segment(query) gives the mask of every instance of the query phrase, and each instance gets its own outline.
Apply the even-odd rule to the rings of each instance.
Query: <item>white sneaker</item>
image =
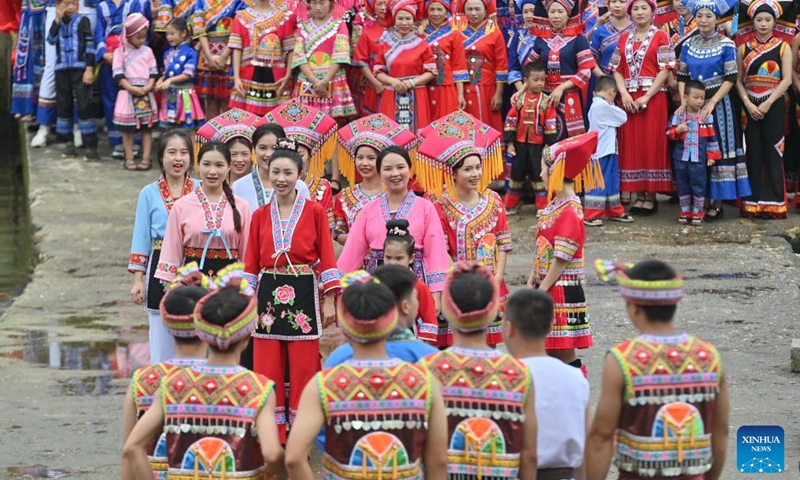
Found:
[[[112,158],[117,159],[124,159],[125,156],[123,144],[122,146],[121,144],[114,147],[112,153]]]
[[[79,128],[76,125],[73,130],[73,136],[74,144],[76,148],[81,148],[83,145],[82,135]]]
[[[47,144],[47,138],[49,131],[49,127],[40,125],[39,129],[34,137],[31,142],[31,147],[36,148],[45,147]]]

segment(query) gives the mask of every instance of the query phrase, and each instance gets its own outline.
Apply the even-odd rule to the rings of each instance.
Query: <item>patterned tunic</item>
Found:
[[[477,29],[468,26],[462,33],[465,39],[464,44],[467,60],[467,65],[469,76],[469,82],[464,88],[467,105],[465,110],[471,115],[488,124],[497,131],[502,131],[502,116],[500,110],[491,110],[491,101],[497,90],[497,82],[508,82],[508,58],[506,45],[502,34],[490,21]]]
[[[132,376],[131,387],[135,406],[137,410],[137,419],[142,417],[154,402],[156,393],[161,385],[161,380],[181,368],[203,363],[206,359],[188,358],[175,358],[157,364],[144,366],[136,370]],[[156,479],[163,480],[167,479],[167,450],[166,437],[163,432],[159,432],[148,444],[146,451]]]
[[[259,444],[255,422],[274,387],[274,381],[239,366],[231,367],[204,365],[194,366],[174,371],[163,380],[161,400],[165,416],[164,428],[168,449],[168,480],[196,479],[201,472],[204,478],[232,478],[248,480],[266,480],[265,464]]]
[[[567,262],[567,266],[548,292],[554,301],[554,318],[551,332],[547,339],[547,349],[587,348],[593,344],[591,331],[586,312],[586,301],[582,285],[585,278],[585,261],[584,257],[585,229],[583,222],[583,209],[579,198],[575,196],[562,199],[554,199],[539,215],[534,262],[534,283],[539,286],[557,258]]]
[[[448,472],[450,477],[468,480],[484,478],[499,479],[514,479],[518,478],[525,420],[524,405],[531,392],[532,378],[526,365],[511,356],[496,350],[477,350],[451,346],[448,350],[433,354],[421,360],[420,364],[428,368],[442,385],[442,392],[448,417]]]
[[[615,463],[620,470],[620,478],[671,477],[678,479],[691,479],[708,471],[712,465],[711,435],[722,369],[718,352],[713,345],[684,333],[666,336],[643,335],[614,347],[610,352],[621,368],[624,378],[623,403],[616,435],[616,452]]]
[[[373,195],[367,195],[361,188],[359,183],[357,185],[348,187],[341,191],[336,197],[333,210],[334,224],[333,233],[334,239],[341,235],[349,233],[350,227],[363,206],[370,201],[376,198],[379,192]]]
[[[495,269],[499,252],[511,252],[513,248],[503,201],[496,192],[487,189],[481,196],[477,204],[471,208],[450,197],[447,191],[436,205],[448,245],[448,252],[453,261],[476,261]],[[500,285],[501,309],[497,318],[489,327],[487,334],[487,343],[494,345],[502,343],[502,320],[509,291],[503,280]],[[449,340],[446,345],[452,344],[452,333],[448,324],[440,326],[439,336],[446,335]]]
[[[458,110],[458,96],[455,83],[463,83],[468,81],[467,64],[463,44],[463,39],[449,22],[438,28],[428,24],[423,32],[425,40],[431,47],[438,72],[436,78],[428,87],[431,100],[431,115],[434,120]]]
[[[426,368],[394,358],[383,360],[352,360],[318,373],[316,378],[326,423],[325,431],[327,439],[337,439],[325,443],[322,478],[330,480],[351,479],[365,480],[394,479],[424,479],[422,460],[432,400],[432,375]]]

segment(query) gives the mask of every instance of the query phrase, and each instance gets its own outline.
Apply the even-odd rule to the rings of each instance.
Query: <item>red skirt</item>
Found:
[[[465,110],[471,115],[486,123],[499,132],[503,132],[503,122],[502,115],[500,110],[495,111],[491,110],[491,101],[496,92],[496,82],[486,85],[479,85],[465,84],[464,89],[466,104]]]
[[[428,88],[431,101],[431,111],[433,119],[436,120],[458,110],[458,92],[456,87],[453,83],[452,85],[444,85],[436,86],[431,84]]]
[[[670,165],[667,138],[665,133],[668,119],[668,100],[665,92],[659,92],[647,103],[647,108],[640,112],[628,115],[628,120],[619,130],[619,139],[620,191],[625,192],[669,192],[674,190]],[[644,96],[645,92],[640,91],[632,94],[634,100]]]
[[[393,119],[402,125],[406,125],[412,133],[417,134],[419,130],[429,125],[432,121],[430,109],[430,102],[428,91],[425,86],[421,86],[414,89],[413,95],[407,95],[399,94],[391,88],[385,87],[380,96],[380,106],[379,111],[384,114]]]

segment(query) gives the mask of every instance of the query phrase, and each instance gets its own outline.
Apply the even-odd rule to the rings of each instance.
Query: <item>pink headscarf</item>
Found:
[[[124,22],[123,27],[123,36],[126,40],[134,35],[143,29],[149,28],[149,21],[142,14],[137,12],[129,15]]]

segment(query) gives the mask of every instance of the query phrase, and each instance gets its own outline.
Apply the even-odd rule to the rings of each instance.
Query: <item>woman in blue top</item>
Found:
[[[523,68],[527,61],[533,50],[535,41],[537,37],[531,30],[534,25],[535,11],[535,6],[538,0],[518,0],[517,4],[517,8],[521,13],[521,20],[518,26],[510,35],[508,46],[508,82],[516,88],[516,92],[522,91],[525,87],[524,80],[522,74]]]
[[[711,167],[709,197],[713,203],[705,215],[705,222],[712,222],[721,219],[724,213],[720,201],[749,196],[751,191],[743,153],[740,112],[741,108],[732,93],[737,77],[736,48],[734,42],[720,33],[717,28],[717,20],[728,12],[736,2],[729,0],[687,0],[686,5],[695,17],[698,33],[686,40],[681,50],[677,76],[682,100],[684,85],[689,80],[697,80],[705,84],[706,102],[701,112],[703,118],[713,113],[713,121],[722,158]],[[683,103],[675,113],[681,115],[686,107]]]
[[[188,175],[188,170],[193,163],[193,144],[188,134],[181,130],[171,130],[162,134],[159,142],[158,157],[161,170],[161,174],[157,181],[144,187],[139,195],[133,232],[128,270],[135,274],[134,283],[130,293],[132,301],[139,305],[144,305],[149,317],[149,332],[151,363],[157,363],[172,358],[175,352],[174,339],[165,328],[159,313],[159,305],[164,294],[164,288],[160,280],[154,277],[166,228],[169,213],[175,201],[184,195],[193,191],[197,182]]]

